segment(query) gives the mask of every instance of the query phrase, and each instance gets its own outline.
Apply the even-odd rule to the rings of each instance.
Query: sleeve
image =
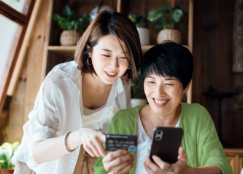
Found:
[[[45,138],[57,137],[58,128],[59,122],[58,111],[56,107],[54,98],[53,93],[52,81],[50,77],[48,78],[47,76],[47,78],[43,83],[37,95],[37,97],[35,101],[34,108],[30,113],[29,116],[29,133],[32,139],[33,143],[37,141],[47,139]]]
[[[206,109],[204,107],[203,115],[200,120],[198,125],[199,129],[198,133],[199,133],[198,139],[199,149],[199,165],[202,166],[210,165],[214,165],[218,166],[221,170],[222,174],[232,174],[232,169],[230,165],[228,160],[227,160],[221,143],[218,137],[217,131],[216,131],[214,123],[210,115]]]
[[[24,125],[23,130],[24,128],[24,133],[21,144],[22,149],[21,147],[22,154],[26,154],[26,156],[23,162],[26,162],[29,167],[33,170],[38,165],[34,160],[32,156],[32,153],[34,142],[41,140],[42,140],[53,137],[57,137],[58,128],[59,124],[59,116],[55,103],[54,97],[53,95],[52,80],[49,75],[48,75],[42,84],[38,93],[35,101],[33,110],[29,113],[28,118],[29,116],[29,121]]]

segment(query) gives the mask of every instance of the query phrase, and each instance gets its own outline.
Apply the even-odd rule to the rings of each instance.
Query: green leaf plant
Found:
[[[61,16],[58,14],[52,14],[52,18],[53,20],[58,22],[59,27],[63,30],[67,30],[78,31],[82,33],[84,32],[87,27],[84,22],[84,20],[89,19],[89,15],[87,14],[82,15],[78,20],[75,12],[71,11],[71,10],[67,4],[66,4],[63,9],[62,12],[62,16]]]
[[[144,16],[143,13],[139,15],[134,15],[136,14],[129,13],[128,15],[129,19],[136,25],[136,27],[140,28],[138,27],[144,27],[144,25],[147,20]]]
[[[6,142],[0,146],[0,170],[2,169],[6,169],[13,168],[14,166],[11,162],[10,160],[12,157],[17,148],[20,143],[17,141],[13,143],[12,144],[7,142]]]
[[[152,27],[155,29],[164,29],[169,28],[173,29],[174,27],[174,23],[178,23],[183,16],[187,14],[181,10],[178,6],[174,8],[168,5],[163,5],[157,9],[151,10],[148,14],[147,19],[152,22],[155,21],[156,21],[155,25]],[[168,18],[163,15],[168,14],[167,16],[169,16]]]

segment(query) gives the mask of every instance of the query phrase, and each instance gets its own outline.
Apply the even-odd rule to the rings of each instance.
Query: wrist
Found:
[[[75,132],[70,133],[67,139],[67,146],[68,146],[70,150],[74,150],[75,149],[82,144],[78,141],[80,140],[79,136],[79,132],[77,131],[73,131]]]

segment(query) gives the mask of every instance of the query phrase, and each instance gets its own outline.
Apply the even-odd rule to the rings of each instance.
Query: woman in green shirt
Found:
[[[141,77],[144,84],[144,90],[149,104],[147,105],[119,111],[113,118],[109,127],[106,133],[121,134],[138,134],[138,140],[137,154],[128,154],[124,151],[120,150],[113,152],[109,152],[104,158],[100,156],[96,163],[95,168],[95,173],[99,174],[104,173],[120,173],[141,174],[145,173],[154,174],[168,174],[202,174],[232,174],[232,169],[224,153],[223,148],[220,142],[213,122],[210,115],[204,107],[198,104],[189,104],[181,102],[184,94],[188,91],[191,82],[193,70],[193,58],[189,50],[184,47],[173,42],[165,42],[152,48],[144,55],[142,60]],[[178,151],[179,157],[177,162],[173,164],[166,163],[156,156],[153,156],[154,164],[148,157],[151,145],[151,140],[154,127],[181,127],[184,131],[181,146]]]

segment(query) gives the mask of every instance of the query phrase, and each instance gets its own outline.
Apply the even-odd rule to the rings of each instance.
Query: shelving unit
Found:
[[[188,13],[188,17],[183,17],[180,22],[181,23],[175,24],[175,28],[181,31],[182,35],[182,44],[186,47],[192,52],[193,34],[193,0],[136,0],[103,0],[104,3],[111,6],[119,12],[127,16],[129,12],[136,14],[144,13],[146,15],[151,10],[157,8],[162,5],[170,5],[173,7],[179,5],[184,12]],[[48,12],[48,16],[49,16],[47,25],[50,26],[47,30],[46,37],[47,42],[45,46],[42,70],[42,81],[43,81],[47,73],[56,65],[60,63],[73,60],[74,55],[75,51],[75,46],[60,46],[59,39],[61,31],[56,22],[51,19],[51,14],[56,13],[60,14],[67,0],[50,0],[50,9]],[[72,10],[76,12],[79,17],[84,13],[89,14],[93,8],[100,4],[101,0],[70,0],[68,4]],[[147,22],[145,27],[150,30],[151,45],[146,45],[142,46],[143,54],[152,47],[156,44],[157,37],[159,30],[152,29],[154,24],[155,23]],[[192,88],[190,87],[187,97],[182,101],[186,101],[191,104],[192,94]]]

